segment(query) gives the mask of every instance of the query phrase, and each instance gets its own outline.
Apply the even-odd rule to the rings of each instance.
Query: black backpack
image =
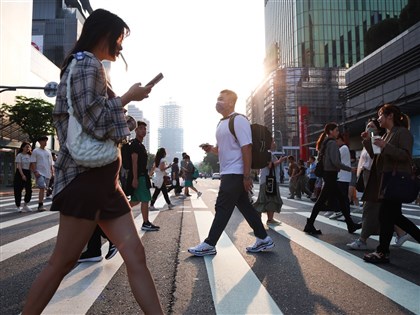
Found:
[[[122,145],[121,148],[121,152],[122,166],[120,172],[120,178],[121,186],[126,196],[130,196],[133,192],[133,188],[131,184],[133,179],[132,168],[132,160],[131,155],[130,146],[133,141],[134,140],[130,140]]]
[[[130,149],[130,146],[133,141],[133,139],[128,141],[122,145],[121,150],[122,167],[127,170],[131,170],[132,168],[132,161]]]
[[[271,133],[266,126],[258,124],[251,124],[252,144],[252,160],[251,169],[260,169],[266,167],[271,160],[271,154],[269,150],[271,149],[272,137]],[[238,140],[234,128],[234,118],[238,115],[242,115],[237,113],[233,113],[229,118],[229,129],[232,134],[235,138],[237,142]]]
[[[323,175],[324,169],[324,164],[323,160],[325,153],[327,145],[327,142],[335,139],[330,139],[325,140],[322,144],[320,152],[318,156],[318,161],[315,168],[314,172],[315,176],[320,177],[324,176]]]

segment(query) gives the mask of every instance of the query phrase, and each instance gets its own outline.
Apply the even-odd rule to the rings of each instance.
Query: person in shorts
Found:
[[[48,139],[48,136],[41,136],[38,140],[40,147],[34,149],[32,155],[32,170],[35,176],[36,183],[36,187],[39,188],[38,203],[38,211],[45,211],[48,210],[44,207],[43,202],[45,196],[45,192],[48,188],[50,179],[54,175],[52,154],[46,147]]]
[[[138,120],[136,130],[135,128],[136,137],[133,141],[130,146],[132,161],[133,180],[132,183],[133,191],[130,202],[131,208],[141,203],[141,211],[143,219],[143,223],[141,229],[145,231],[157,231],[161,228],[155,225],[149,221],[149,201],[151,201],[151,195],[150,190],[151,186],[149,174],[147,170],[148,152],[143,144],[143,140],[147,133],[147,123]]]

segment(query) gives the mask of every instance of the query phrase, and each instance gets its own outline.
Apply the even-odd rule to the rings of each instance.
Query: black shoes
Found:
[[[354,223],[349,229],[348,227],[348,232],[351,234],[355,232],[357,230],[362,228],[362,223]]]
[[[106,260],[108,260],[115,256],[115,255],[118,251],[118,250],[115,245],[110,243],[109,250],[105,257]]]
[[[309,219],[307,219],[307,222],[303,231],[309,234],[315,235],[319,235],[322,234],[321,230],[316,230],[312,222],[309,221]]]

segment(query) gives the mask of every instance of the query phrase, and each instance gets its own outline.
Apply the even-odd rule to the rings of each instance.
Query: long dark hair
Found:
[[[166,152],[165,148],[159,148],[156,154],[154,162],[156,167],[159,167],[160,161],[160,160],[166,156]]]
[[[401,111],[399,107],[394,105],[388,104],[384,104],[378,111],[378,115],[383,114],[384,116],[388,116],[393,113],[393,122],[395,126],[401,126],[406,128],[409,129],[410,125],[409,119],[407,115],[402,112]]]
[[[369,118],[367,124],[366,124],[367,126],[370,122],[374,123],[375,127],[377,128],[378,134],[378,135],[382,136],[386,133],[386,129],[382,128],[379,123],[377,118],[371,117],[373,118]]]
[[[25,141],[23,142],[22,143],[17,153],[18,153],[18,154],[23,152],[23,148],[27,145],[29,145],[30,147],[30,151],[29,149],[28,154],[31,155],[32,151],[31,153],[31,144],[28,142]]]
[[[316,150],[319,151],[323,142],[327,136],[330,132],[338,127],[338,126],[335,122],[331,122],[325,125],[323,133],[321,133],[317,141],[316,146]]]
[[[117,48],[117,40],[122,36],[128,36],[130,32],[128,25],[118,16],[104,9],[97,9],[87,18],[83,26],[82,33],[72,49],[64,60],[60,73],[60,77],[62,76],[74,53],[81,51],[87,51],[91,52],[103,38],[107,38],[109,52],[111,55],[115,55]]]

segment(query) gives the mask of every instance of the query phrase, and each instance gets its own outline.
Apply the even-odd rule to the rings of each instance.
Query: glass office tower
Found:
[[[344,107],[346,101],[345,70],[365,57],[364,37],[370,27],[386,19],[399,17],[401,11],[409,0],[265,0],[265,39],[266,53],[265,62],[266,78],[247,101],[247,114],[252,121],[262,123],[271,129],[276,140],[284,146],[298,146],[302,148],[314,142],[324,124],[333,121],[341,124],[346,120]],[[301,158],[306,159],[306,155],[299,154]]]

